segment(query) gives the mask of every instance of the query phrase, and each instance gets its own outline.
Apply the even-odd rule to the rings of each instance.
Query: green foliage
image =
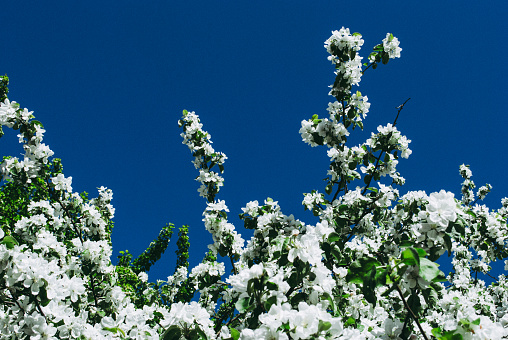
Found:
[[[177,256],[177,260],[175,270],[180,267],[184,267],[188,268],[189,266],[188,257],[189,259],[189,248],[190,246],[188,234],[188,225],[184,225],[179,229],[177,245],[178,249],[175,252]]]
[[[174,301],[165,301],[163,297],[159,291],[159,287],[155,284],[150,284],[154,290],[152,296],[146,296],[144,293],[150,285],[144,282],[139,278],[138,274],[142,272],[148,272],[153,264],[157,262],[165,251],[173,234],[174,225],[168,222],[161,230],[156,240],[152,241],[146,250],[138,257],[132,261],[132,254],[127,250],[119,252],[118,259],[118,263],[115,270],[118,275],[118,284],[122,289],[132,300],[136,307],[141,308],[145,305],[150,304],[155,299],[163,300],[162,303],[169,304]],[[186,237],[186,229],[183,227],[182,237]]]
[[[4,102],[7,97],[7,95],[9,91],[8,89],[9,79],[6,74],[5,76],[0,76],[0,101],[3,102]]]
[[[156,240],[150,243],[149,247],[137,258],[132,262],[132,270],[137,274],[141,272],[148,272],[153,264],[155,264],[161,257],[167,248],[173,232],[174,225],[168,222],[161,230]]]
[[[62,172],[62,165],[60,159],[55,158],[46,165],[46,179],[38,178],[32,179],[31,183],[24,186],[20,186],[9,180],[3,181],[0,187],[0,225],[3,229],[5,233],[9,234],[13,230],[16,223],[24,217],[30,217],[28,208],[31,201],[50,201],[55,203],[59,198],[55,190],[51,187],[49,178],[53,177]],[[71,230],[66,232],[66,239],[70,240],[75,233]],[[48,226],[49,231],[53,231],[53,226]]]
[[[235,313],[235,304],[232,300],[227,303],[222,303],[219,308],[216,312],[212,320],[214,323],[214,330],[218,333],[226,320],[231,320],[233,317]],[[239,334],[239,333],[237,338],[234,337],[234,331],[239,332],[235,330],[237,329],[230,328],[232,337],[238,340]]]
[[[7,93],[9,92],[8,87],[7,87],[9,83],[9,79],[6,75],[0,77],[0,102],[4,102],[7,97]],[[3,132],[1,125],[0,127],[0,137],[2,137],[4,133]]]
[[[460,334],[456,333],[456,330],[450,331],[444,331],[439,327],[437,328],[432,329],[432,335],[438,339],[439,340],[462,340],[463,336]]]

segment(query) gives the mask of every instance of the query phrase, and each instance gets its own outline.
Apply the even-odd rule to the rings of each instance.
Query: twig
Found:
[[[491,278],[497,282],[498,282],[498,279],[490,274],[491,273],[484,273],[487,275]]]
[[[236,275],[237,273],[234,262],[233,263],[233,259],[230,255],[230,260],[232,265],[234,274]]]
[[[407,303],[404,297],[402,292],[397,284],[395,284],[395,286],[404,304],[404,305],[410,314],[413,319],[416,323],[421,333],[425,340],[429,340],[428,339],[423,329],[416,316]]]
[[[398,111],[397,115],[394,121],[393,126],[395,126],[400,113],[404,107],[404,105],[412,98],[408,98],[405,102],[397,107]]]

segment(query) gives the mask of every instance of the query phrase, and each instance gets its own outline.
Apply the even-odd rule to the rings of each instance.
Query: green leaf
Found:
[[[457,233],[464,237],[465,235],[465,229],[464,224],[465,226],[465,221],[460,217],[459,216],[454,224],[454,227]]]
[[[235,307],[240,313],[242,313],[249,309],[250,305],[249,302],[250,298],[248,297],[243,297],[236,302]]]
[[[230,327],[229,330],[230,328],[230,333],[232,338],[234,339],[232,340],[238,340],[240,337],[240,332],[234,328]]]
[[[106,330],[116,334],[118,332],[123,333],[121,334],[125,337],[126,336],[125,332],[121,329],[117,327],[103,327],[103,330]]]
[[[161,339],[162,340],[180,340],[181,336],[181,331],[179,327],[175,325],[174,325],[170,327],[162,334]]]
[[[46,287],[47,285],[47,281],[46,284],[41,287],[40,288],[39,292],[39,296],[41,300],[41,304],[44,306],[47,306],[51,300],[47,298],[47,291]]]
[[[277,297],[275,296],[271,296],[271,297],[267,299],[267,300],[263,302],[263,306],[266,311],[269,311],[272,305],[277,303]]]
[[[345,323],[345,325],[346,327],[350,325],[354,325],[356,322],[356,320],[354,318],[350,317],[349,317]]]
[[[382,62],[383,64],[387,64],[389,61],[389,55],[387,53],[383,52],[382,55]]]
[[[402,262],[408,265],[413,266],[419,266],[420,264],[420,258],[418,252],[413,248],[406,248],[401,254],[401,256]]]
[[[431,282],[436,280],[440,280],[445,279],[445,275],[442,271],[438,269],[439,265],[436,263],[431,261],[426,258],[422,258],[421,260],[420,258],[420,263],[419,276],[426,280],[426,281]]]
[[[426,256],[427,254],[425,250],[420,248],[414,248],[417,252],[420,258],[422,258]]]
[[[328,239],[327,239],[329,243],[333,243],[339,241],[341,238],[339,234],[335,232],[333,232],[328,235]]]
[[[193,328],[188,336],[190,339],[191,340],[196,340],[207,339],[207,337],[205,333],[198,327]]]
[[[367,185],[369,185],[372,177],[371,175],[366,175],[364,178],[364,183]]]
[[[309,295],[305,294],[307,293],[301,292],[299,293],[298,293],[294,296],[291,299],[291,304],[294,306],[298,305],[299,302],[304,301],[307,297]]]
[[[421,308],[421,304],[419,294],[414,290],[413,290],[407,301],[408,304],[410,308],[417,317],[419,313]]]
[[[451,255],[452,246],[452,242],[451,237],[447,234],[446,233],[443,237],[444,242],[445,240],[445,245],[448,252],[449,256]]]
[[[430,287],[424,290],[422,290],[422,294],[427,304],[431,306],[435,306],[439,300],[439,297],[437,292],[433,284],[435,285],[435,283],[431,283]]]
[[[247,288],[247,293],[250,295],[252,295],[254,292],[256,288],[255,289],[257,279],[253,278],[248,281]]]
[[[478,324],[479,326],[481,321],[480,318],[477,319],[471,322],[471,324],[476,325],[478,326]]]
[[[15,245],[19,245],[19,244],[16,239],[12,236],[10,235],[6,235],[2,240],[0,243],[1,244],[5,244],[6,248],[9,249],[13,249]]]
[[[443,332],[443,330],[440,327],[432,329],[432,335],[438,339],[439,340],[462,340],[463,338],[461,334],[454,334],[457,330]]]
[[[324,321],[320,320],[318,326],[318,333],[321,332],[326,331],[331,328],[331,323],[327,321]]]
[[[323,300],[328,301],[329,305],[329,309],[330,307],[334,312],[335,310],[335,306],[332,297],[327,293],[323,293],[320,298],[320,300]]]
[[[271,282],[267,282],[266,285],[267,289],[270,290],[278,290],[278,285],[275,283]]]
[[[399,245],[401,246],[399,247],[410,247],[414,245],[414,242],[413,242],[409,240],[405,240],[401,241]]]
[[[375,278],[376,274],[376,268],[375,266],[369,271],[369,275],[366,275],[365,280],[364,278],[362,293],[363,293],[366,300],[371,303],[375,306],[377,301],[377,298],[375,290],[376,286],[376,282]]]
[[[391,283],[391,281],[389,277],[387,269],[377,270],[375,276],[376,286],[383,286]]]

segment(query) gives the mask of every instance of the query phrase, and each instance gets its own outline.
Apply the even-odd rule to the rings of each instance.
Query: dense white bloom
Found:
[[[140,272],[138,275],[138,279],[139,277],[140,281],[145,282],[149,281],[148,280],[148,274],[144,272]]]
[[[224,275],[225,271],[225,267],[223,263],[214,261],[215,262],[211,262],[201,263],[192,269],[191,274],[188,276],[193,277],[197,277],[206,275],[215,276],[220,276]]]
[[[312,210],[314,206],[315,205],[319,205],[323,203],[324,203],[323,196],[322,194],[316,192],[314,193],[308,194],[304,194],[304,199],[302,203],[307,209]]]
[[[244,213],[250,215],[254,217],[257,216],[258,212],[259,204],[257,200],[255,201],[248,202],[245,208],[241,208],[243,212]]]
[[[183,329],[193,329],[196,325],[204,332],[207,337],[211,338],[215,338],[215,333],[213,329],[213,324],[210,319],[210,314],[195,301],[191,301],[188,305],[181,302],[175,303],[171,305],[171,309],[168,316],[161,323],[163,327],[168,328],[173,325],[177,325]]]
[[[466,179],[470,179],[472,176],[472,172],[469,167],[469,166],[462,164],[459,170],[462,177]]]
[[[353,107],[357,110],[358,114],[355,119],[359,121],[366,118],[366,116],[369,111],[371,105],[368,101],[368,97],[366,96],[362,96],[360,92],[358,90],[356,93],[352,94],[350,104]]]
[[[332,31],[332,36],[325,41],[325,47],[328,53],[332,55],[332,45],[336,45],[341,49],[349,48],[356,51],[360,50],[360,49],[364,42],[360,34],[351,35],[349,28],[343,27],[339,30]]]
[[[438,193],[430,193],[428,200],[429,202],[427,206],[425,211],[420,212],[420,218],[426,219],[428,223],[435,224],[441,227],[446,228],[449,222],[453,222],[456,220],[459,210],[455,201],[453,193],[442,190]]]
[[[233,287],[236,292],[243,293],[247,293],[247,285],[249,280],[253,278],[258,278],[263,275],[264,269],[263,263],[259,263],[261,264],[256,264],[249,268],[245,268],[239,271],[239,274],[233,275],[225,280]]]
[[[400,53],[402,49],[399,46],[399,40],[390,33],[387,33],[386,37],[383,41],[383,48],[386,53],[388,53],[390,59],[391,58],[400,58]]]

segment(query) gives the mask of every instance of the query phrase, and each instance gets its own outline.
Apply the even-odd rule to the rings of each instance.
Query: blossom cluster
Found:
[[[193,162],[195,168],[199,170],[199,176],[195,179],[201,183],[201,185],[198,191],[202,197],[207,198],[209,202],[213,202],[213,197],[219,192],[220,188],[223,184],[224,179],[216,172],[211,170],[216,164],[219,168],[219,172],[223,173],[223,164],[227,158],[225,154],[215,151],[211,145],[211,137],[209,133],[202,130],[202,125],[197,115],[193,112],[184,111],[183,117],[179,122],[179,126],[183,127],[184,132],[181,135],[183,139],[183,144],[186,144],[193,154],[195,158]]]
[[[155,339],[159,337],[158,327],[153,327],[154,313],[160,313],[162,309],[159,305],[146,306],[142,309],[136,308],[116,283],[117,277],[110,259],[112,252],[110,236],[114,209],[110,203],[112,199],[112,191],[101,186],[97,198],[89,199],[85,196],[72,192],[72,177],[64,177],[59,159],[49,160],[53,153],[42,141],[44,131],[39,122],[33,120],[32,112],[7,99],[0,105],[0,122],[5,126],[20,130],[19,140],[25,152],[23,161],[16,158],[4,158],[1,169],[4,181],[0,197],[4,208],[19,200],[27,193],[29,201],[26,207],[18,207],[16,214],[1,215],[0,252],[0,339],[20,338],[45,339],[51,338],[72,339],[106,339],[121,336],[131,338]]]

